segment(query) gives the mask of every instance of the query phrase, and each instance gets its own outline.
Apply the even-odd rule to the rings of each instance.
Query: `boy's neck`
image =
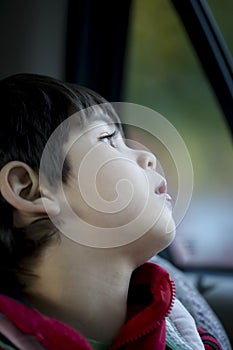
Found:
[[[28,297],[33,306],[43,313],[66,323],[82,333],[86,337],[94,339],[98,341],[109,342],[113,340],[126,320],[128,291],[130,280],[134,267],[128,262],[121,257],[117,256],[114,250],[102,249],[91,249],[87,247],[79,247],[71,241],[67,239],[63,239],[61,244],[57,247],[49,248],[39,267],[35,271],[38,277],[27,291]]]

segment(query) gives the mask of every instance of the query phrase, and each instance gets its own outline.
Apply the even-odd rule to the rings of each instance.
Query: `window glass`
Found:
[[[223,35],[229,50],[230,50],[231,54],[233,54],[233,43],[232,28],[233,30],[232,21],[233,5],[233,1],[226,0],[222,0],[221,2],[217,0],[208,0],[208,5],[210,8],[214,16],[218,26],[221,31]]]
[[[193,48],[178,16],[170,2],[165,0],[134,0],[131,18],[131,24],[126,63],[124,89],[124,100],[152,108],[167,118],[175,127],[185,142],[191,157],[194,173],[194,186],[192,200],[188,211],[184,219],[177,229],[177,235],[174,243],[171,247],[170,252],[175,262],[180,266],[233,267],[233,258],[232,254],[233,238],[232,232],[233,226],[233,153],[230,132],[211,87],[203,71]],[[217,12],[221,10],[222,18],[231,14],[229,2],[225,1],[228,6],[222,6],[222,2],[208,0]],[[224,25],[228,37],[232,40],[231,28]],[[169,191],[175,193],[175,184],[169,181]],[[139,130],[133,131],[128,130],[129,135],[138,134]],[[156,148],[151,140],[150,148],[156,153]]]

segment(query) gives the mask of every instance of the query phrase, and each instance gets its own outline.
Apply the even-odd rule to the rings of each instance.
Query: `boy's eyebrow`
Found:
[[[98,115],[97,113],[94,119],[94,121],[103,121],[107,123],[108,125],[110,121],[111,124],[115,124],[113,120],[108,115],[104,114],[102,114],[98,113]]]
[[[116,112],[114,114],[113,110],[110,116],[110,113],[108,113],[112,111],[107,111],[105,110],[99,106],[95,106],[95,108],[93,112],[92,117],[94,121],[103,121],[107,123],[111,122],[113,124],[120,124],[120,120]]]
[[[116,117],[115,120],[106,113],[100,110],[101,111],[95,111],[95,112],[93,116],[93,121],[103,121],[107,123],[108,124],[113,124],[119,128],[120,130],[120,124],[121,126],[119,119],[118,121]]]

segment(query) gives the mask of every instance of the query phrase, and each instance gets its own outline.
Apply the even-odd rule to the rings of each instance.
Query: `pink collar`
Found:
[[[132,276],[129,289],[128,302],[128,319],[109,349],[114,350],[121,348],[125,350],[137,349],[150,350],[161,350],[165,349],[166,339],[165,318],[169,313],[172,307],[175,296],[175,289],[174,284],[166,270],[159,266],[153,263],[146,263],[135,270]],[[1,321],[5,318],[0,319],[0,333],[6,336],[9,340],[13,341],[13,335],[8,328],[10,320],[25,336],[29,335],[33,335],[42,346],[48,350],[61,350],[65,349],[74,350],[90,350],[91,347],[85,338],[79,333],[67,325],[54,319],[45,316],[34,309],[29,308],[15,300],[0,294],[0,313],[4,314],[8,323]]]

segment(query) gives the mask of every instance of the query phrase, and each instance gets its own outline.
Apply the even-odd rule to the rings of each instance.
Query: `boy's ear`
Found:
[[[51,195],[48,191],[44,190],[43,198],[41,195],[41,190],[39,186],[39,176],[31,167],[24,163],[19,161],[11,161],[4,166],[0,171],[0,191],[5,200],[9,203],[16,209],[24,213],[41,216],[49,214],[54,216],[58,214],[60,210],[59,206],[54,196]],[[45,205],[42,203],[46,202]]]

